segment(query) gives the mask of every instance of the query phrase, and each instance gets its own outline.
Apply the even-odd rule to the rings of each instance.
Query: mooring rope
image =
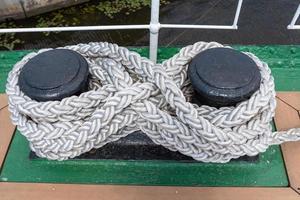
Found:
[[[75,157],[92,149],[101,147],[106,144],[117,140],[135,131],[140,130],[146,134],[153,142],[173,151],[177,151],[199,161],[224,163],[244,155],[253,156],[265,151],[271,145],[300,139],[300,128],[291,129],[283,132],[272,132],[271,121],[274,115],[276,104],[274,82],[271,72],[267,64],[261,61],[251,53],[244,53],[254,60],[259,68],[262,77],[260,88],[247,100],[240,103],[235,107],[223,107],[218,109],[213,107],[196,105],[189,102],[192,91],[187,75],[188,64],[195,55],[209,48],[222,47],[222,45],[215,42],[199,42],[181,49],[179,53],[161,64],[155,64],[137,53],[111,43],[101,42],[62,47],[76,51],[85,57],[88,61],[90,74],[90,89],[79,96],[72,96],[59,101],[38,102],[29,98],[20,89],[18,85],[18,78],[21,70],[28,60],[40,53],[51,49],[46,49],[30,53],[15,65],[9,74],[6,92],[9,97],[9,108],[12,120],[22,134],[28,139],[31,149],[39,156],[54,160],[63,160]]]

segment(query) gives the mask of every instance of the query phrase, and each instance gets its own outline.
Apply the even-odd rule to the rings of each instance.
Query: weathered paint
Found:
[[[70,160],[61,162],[53,161],[48,161],[43,159],[29,160],[29,149],[28,144],[24,137],[17,133],[14,138],[0,176],[1,181],[34,182],[78,183],[124,184],[161,185],[226,186],[287,186],[288,182],[279,146],[274,146],[270,148],[264,153],[260,155],[259,161],[251,163],[240,161],[236,161],[225,164],[186,163],[173,161],[127,161],[105,160]],[[268,63],[275,78],[276,86],[276,90],[287,90],[300,91],[300,46],[236,46],[237,49],[253,52],[259,57]],[[16,61],[21,59],[29,51],[16,51],[14,52],[0,52],[0,92],[4,92],[4,88],[8,71]],[[159,48],[159,61],[165,60],[177,52],[180,48]],[[143,48],[131,48],[146,57],[148,50]]]
[[[39,14],[57,9],[89,1],[90,0],[1,0],[0,3],[0,21],[3,20],[11,18],[15,19],[19,19]]]

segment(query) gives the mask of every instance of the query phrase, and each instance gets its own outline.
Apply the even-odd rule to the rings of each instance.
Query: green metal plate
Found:
[[[285,170],[284,164],[279,146],[270,147],[265,153],[261,154],[259,160],[251,163],[243,161],[235,161],[225,164],[193,163],[186,163],[174,161],[129,161],[107,160],[71,160],[59,162],[57,161],[48,161],[43,159],[29,160],[29,148],[26,139],[17,132],[14,137],[2,170],[0,176],[0,181],[29,182],[77,183],[125,184],[152,185],[173,185],[198,186],[288,186],[288,181]],[[255,53],[260,58],[268,63],[275,78],[276,86],[276,90],[285,90],[300,91],[300,46],[234,46],[238,49]],[[7,74],[14,63],[21,59],[28,51],[19,51],[15,52],[0,52],[0,92],[4,92]],[[159,61],[166,59],[178,52],[179,48],[159,48]],[[147,56],[148,49],[144,48],[131,48],[144,56]]]
[[[274,146],[270,148],[264,153],[260,155],[259,161],[255,162],[235,161],[225,164],[189,163],[185,163],[174,161],[131,161],[109,160],[81,160],[53,161],[49,161],[42,159],[30,160],[28,156],[30,151],[26,139],[17,132],[12,143],[2,171],[0,177],[0,181],[19,182],[40,182],[63,183],[123,184],[146,185],[171,185],[194,186],[287,186],[288,183],[279,146]]]

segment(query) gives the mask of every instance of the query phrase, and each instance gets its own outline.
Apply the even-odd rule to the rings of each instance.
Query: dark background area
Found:
[[[296,0],[245,0],[242,7],[238,24],[239,28],[238,30],[162,30],[160,43],[167,46],[175,44],[188,44],[200,40],[211,41],[215,40],[222,43],[235,44],[294,44],[300,42],[300,31],[296,30],[288,30],[287,26],[290,22],[295,12],[300,1]],[[176,1],[162,9],[162,22],[175,23],[206,24],[232,24],[234,17],[237,1],[227,1],[217,0],[209,1],[190,0],[186,1]]]
[[[244,0],[238,24],[238,30],[215,30],[193,29],[161,29],[160,33],[159,42],[159,46],[174,46],[191,44],[198,41],[216,41],[226,44],[253,44],[257,45],[266,44],[300,44],[300,30],[288,30],[286,26],[290,23],[300,1],[296,0]],[[15,37],[23,41],[22,44],[16,44],[14,49],[35,49],[49,47],[54,47],[80,43],[86,43],[92,41],[105,41],[115,43],[124,46],[148,46],[149,38],[149,32],[146,30],[117,30],[115,31],[87,31],[52,33],[46,37],[43,33],[21,33],[15,34]],[[231,25],[233,21],[238,0],[169,0],[169,3],[162,5],[160,12],[160,23],[192,24]],[[116,14],[113,19],[106,16],[100,12],[78,16],[80,20],[80,25],[100,25],[123,24],[148,24],[150,19],[150,8],[146,6],[138,10],[129,14],[126,11]],[[16,21],[17,25],[21,25],[24,27],[32,27],[32,18]],[[74,13],[64,16],[66,19],[74,17]],[[95,3],[100,1],[91,1]],[[297,21],[300,25],[300,20]]]

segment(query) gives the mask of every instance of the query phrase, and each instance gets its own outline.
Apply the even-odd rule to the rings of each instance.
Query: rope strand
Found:
[[[53,160],[63,160],[75,157],[94,148],[100,148],[106,144],[117,140],[137,130],[143,131],[153,142],[173,151],[178,151],[199,161],[224,163],[244,155],[253,156],[265,151],[271,145],[291,141],[300,140],[300,128],[291,129],[285,132],[273,132],[270,123],[273,117],[276,106],[274,82],[271,72],[267,64],[261,61],[251,53],[245,53],[258,65],[262,78],[260,88],[246,101],[241,102],[235,107],[223,107],[218,109],[213,107],[196,105],[189,102],[191,96],[193,92],[187,77],[188,64],[195,55],[209,48],[223,47],[215,42],[199,42],[181,49],[179,53],[160,64],[156,64],[134,52],[114,44],[100,42],[63,47],[64,48],[76,51],[85,57],[89,65],[90,78],[89,91],[77,96],[68,97],[60,101],[37,102],[31,99],[22,92],[18,85],[18,77],[23,66],[35,55],[51,49],[46,49],[31,53],[26,56],[14,66],[8,77],[6,92],[9,97],[9,108],[13,123],[18,126],[18,130],[28,139],[31,148],[38,156]]]

